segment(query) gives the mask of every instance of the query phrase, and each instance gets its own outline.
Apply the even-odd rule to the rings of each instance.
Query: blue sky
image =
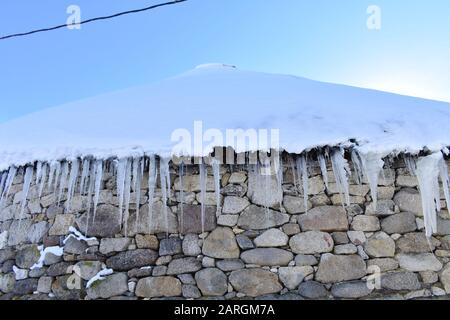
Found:
[[[347,0],[343,1],[321,0],[189,0],[188,2],[151,11],[82,26],[81,30],[59,30],[0,42],[0,122],[44,108],[128,87],[156,81],[182,72],[205,62],[221,62],[233,64],[243,69],[292,74],[329,82],[343,83],[435,99],[450,101],[450,0]],[[68,16],[65,9],[73,4],[80,6],[82,20],[165,1],[147,0],[120,1],[100,0],[43,0],[37,1],[5,0],[0,2],[0,35],[64,23]],[[381,30],[369,30],[365,24],[369,16],[366,11],[369,5],[377,5],[381,10]]]

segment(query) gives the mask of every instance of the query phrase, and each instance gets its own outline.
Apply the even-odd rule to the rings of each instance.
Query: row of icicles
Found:
[[[166,228],[168,231],[168,200],[171,194],[170,158],[159,158],[159,169],[156,155],[116,159],[111,161],[88,158],[49,162],[40,162],[20,168],[12,166],[0,175],[0,208],[4,207],[4,202],[8,197],[16,175],[22,170],[24,177],[19,219],[23,219],[29,191],[34,177],[40,199],[46,187],[55,194],[58,204],[62,201],[65,191],[67,195],[65,205],[66,211],[70,210],[72,200],[75,193],[88,197],[88,216],[86,227],[87,232],[91,211],[93,221],[95,221],[104,172],[108,170],[115,174],[120,220],[127,234],[131,193],[133,189],[139,203],[141,195],[141,186],[146,169],[148,173],[149,220],[152,224],[154,198],[159,171],[160,184]],[[287,161],[293,172],[295,186],[301,188],[304,198],[304,205],[307,210],[309,169],[317,160],[326,188],[328,188],[327,162],[330,161],[336,184],[346,205],[350,206],[349,181],[351,170],[343,148],[323,149],[314,155],[306,153],[296,156],[285,153],[284,158],[280,152],[275,165],[267,160],[262,163],[258,160],[255,165],[245,164],[250,178],[256,179],[256,186],[263,186],[267,199],[272,192],[282,192],[283,176],[283,160]],[[441,210],[440,203],[439,178],[441,181],[448,209],[450,203],[448,170],[443,153],[438,152],[427,156],[419,157],[404,155],[404,161],[410,174],[417,177],[422,201],[425,229],[428,237],[437,232],[437,213]],[[363,153],[353,148],[350,155],[356,175],[357,183],[361,184],[365,177],[369,185],[373,202],[376,209],[378,180],[385,166],[389,166],[391,157],[376,153]],[[203,160],[198,166],[200,181],[201,223],[204,232],[207,170],[207,166]],[[221,162],[215,159],[208,159],[213,172],[217,210],[217,214],[221,212],[220,181],[220,170]],[[180,206],[181,222],[183,221],[184,179],[186,166],[182,161],[178,168],[180,183]],[[275,175],[279,190],[270,190],[270,175]],[[140,206],[136,205],[136,220],[139,221]],[[265,179],[260,180],[265,175]]]

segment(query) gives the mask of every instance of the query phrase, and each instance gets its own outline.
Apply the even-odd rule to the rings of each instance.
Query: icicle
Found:
[[[49,172],[48,189],[50,190],[53,184],[54,179],[55,181],[55,186],[56,184],[56,180],[55,175],[57,164],[57,162],[53,162],[49,164]]]
[[[125,207],[124,216],[124,234],[127,235],[128,233],[128,229],[129,211],[131,195],[131,189],[132,169],[132,165],[133,161],[130,159],[127,164],[126,174],[125,178],[124,195],[124,203]]]
[[[58,161],[57,163],[56,161],[55,176],[54,191],[55,193],[57,189],[58,179],[60,175],[62,166],[61,164],[62,163]]]
[[[148,211],[149,218],[150,230],[152,230],[153,214],[153,206],[155,190],[156,187],[157,175],[156,159],[155,155],[151,155],[150,157],[149,168],[149,175],[148,179],[149,191],[149,213]]]
[[[372,200],[375,208],[377,208],[377,198],[378,180],[381,171],[384,174],[383,168],[384,164],[383,158],[383,154],[373,152],[363,153],[358,153],[361,159],[362,167],[364,171],[364,175],[367,179],[370,187]]]
[[[96,174],[96,169],[94,164],[90,164],[89,181],[87,193],[88,205],[87,212],[87,216],[85,234],[89,233],[88,232],[88,228],[90,220],[92,203],[92,196],[95,188]]]
[[[43,164],[42,170],[40,183],[39,190],[39,199],[41,198],[43,193],[46,181],[47,173],[48,169],[48,165],[46,163],[44,166]]]
[[[200,189],[201,195],[200,193],[201,203],[201,221],[202,233],[204,233],[205,228],[205,207],[206,187],[206,182],[207,176],[206,167],[204,162],[202,158],[202,162],[199,164],[200,182]]]
[[[119,211],[121,227],[122,227],[123,221],[123,204],[124,198],[125,182],[126,172],[128,164],[128,160],[127,158],[123,158],[118,161],[117,168],[117,176],[116,180],[117,184],[117,193],[119,204]]]
[[[290,164],[293,180],[293,184],[295,189],[297,189],[298,185],[297,186],[296,173],[295,164],[293,158],[291,157],[289,157],[289,166]]]
[[[42,177],[42,162],[38,161],[36,165],[36,178],[35,183],[37,186],[40,182]]]
[[[431,237],[433,233],[437,232],[437,212],[441,210],[440,203],[439,180],[438,182],[440,162],[444,158],[441,152],[435,153],[428,156],[419,158],[417,165],[416,173],[419,184],[419,189],[421,194],[422,208],[424,217],[425,231],[427,237]]]
[[[408,155],[404,154],[403,158],[407,169],[411,176],[415,176],[416,174],[416,160],[410,155]]]
[[[11,166],[9,170],[7,178],[5,183],[5,187],[1,196],[0,203],[0,205],[2,205],[4,200],[8,198],[10,190],[17,172],[17,168],[13,166]]]
[[[89,174],[90,168],[90,160],[86,159],[83,160],[83,161],[81,177],[80,182],[80,195],[84,195],[86,191],[86,181]]]
[[[329,189],[328,173],[327,169],[326,160],[324,154],[320,153],[318,153],[318,159],[322,176],[324,182],[327,189]]]
[[[308,169],[306,155],[300,155],[296,160],[297,171],[298,179],[302,181],[302,185],[304,200],[304,207],[306,212],[307,212],[308,204],[308,188],[309,184],[308,179]]]
[[[281,153],[280,152],[277,166],[275,167],[276,171],[277,183],[278,188],[277,192],[282,195],[280,197],[280,209],[282,206],[283,196],[283,162]]]
[[[95,175],[94,196],[93,207],[94,205],[93,214],[93,221],[95,221],[97,208],[99,200],[101,185],[103,174],[103,161],[101,160],[97,160],[95,164]]]
[[[184,169],[184,162],[181,162],[179,166],[179,171],[180,191],[180,231],[182,235],[184,232],[183,228],[184,224]]]
[[[335,178],[338,189],[340,190],[341,198],[343,194],[342,202],[344,206],[344,196],[345,198],[345,202],[349,207],[350,203],[349,188],[348,176],[350,171],[347,160],[344,157],[344,152],[341,148],[340,150],[336,150],[332,152],[331,157],[332,168]]]
[[[450,214],[450,193],[449,189],[450,185],[450,178],[448,172],[448,167],[445,161],[444,157],[442,157],[442,158],[439,162],[439,167],[440,177],[444,194],[446,201],[447,206],[447,210]]]
[[[136,226],[137,226],[139,222],[140,208],[141,188],[143,174],[144,166],[144,159],[140,157],[137,161],[136,175],[134,179],[134,187],[136,198]]]
[[[27,198],[31,184],[32,179],[34,171],[34,170],[33,166],[28,166],[25,171],[23,188],[22,190],[21,209],[20,211],[19,220],[22,220],[25,209],[26,204],[27,202]]]
[[[1,175],[0,184],[0,198],[3,193],[3,189],[4,191],[6,181],[8,174],[7,172],[3,172]]]
[[[220,188],[220,163],[217,159],[213,158],[211,162],[212,167],[213,171],[214,181],[215,190],[216,204],[216,213],[217,217],[220,214],[221,210]]]
[[[168,236],[169,230],[168,219],[168,208],[167,201],[168,203],[168,198],[170,195],[170,177],[169,164],[170,158],[160,158],[160,178],[162,194],[163,202],[163,215],[164,215],[166,231],[166,232]]]
[[[63,195],[65,189],[66,189],[68,174],[69,168],[67,160],[62,166],[61,176],[60,180],[58,198],[58,205],[59,205],[62,199],[62,195]]]
[[[67,212],[69,212],[71,203],[74,193],[79,171],[79,163],[78,159],[74,159],[71,164],[71,168],[68,183],[68,190],[67,195],[66,208]]]
[[[351,158],[356,176],[357,183],[360,185],[363,183],[363,165],[361,157],[359,153],[354,149],[353,149],[351,153]]]

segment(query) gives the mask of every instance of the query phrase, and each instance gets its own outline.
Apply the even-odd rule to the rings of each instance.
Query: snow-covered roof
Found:
[[[37,160],[44,161],[90,155],[100,158],[129,155],[136,152],[167,154],[172,150],[171,134],[175,129],[184,128],[192,131],[194,121],[202,120],[204,129],[213,128],[221,130],[241,128],[280,129],[280,147],[286,151],[297,153],[319,146],[349,145],[349,141],[356,142],[360,149],[379,153],[402,152],[417,153],[426,147],[431,151],[438,151],[450,145],[450,104],[378,91],[316,81],[293,76],[244,71],[234,67],[219,64],[201,66],[182,74],[157,83],[106,94],[33,113],[0,125],[0,170],[13,165],[21,165]]]

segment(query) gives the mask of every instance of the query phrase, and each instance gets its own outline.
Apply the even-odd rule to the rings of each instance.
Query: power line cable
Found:
[[[27,32],[22,33],[12,34],[0,37],[0,40],[5,40],[10,38],[19,37],[25,36],[37,33],[51,31],[67,27],[68,26],[76,26],[85,24],[97,21],[110,19],[125,15],[137,13],[154,9],[161,7],[166,6],[172,5],[188,1],[189,0],[176,0],[167,2],[154,5],[139,9],[131,10],[117,13],[112,15],[93,18],[76,23],[72,24],[65,24],[47,28],[39,29]]]

